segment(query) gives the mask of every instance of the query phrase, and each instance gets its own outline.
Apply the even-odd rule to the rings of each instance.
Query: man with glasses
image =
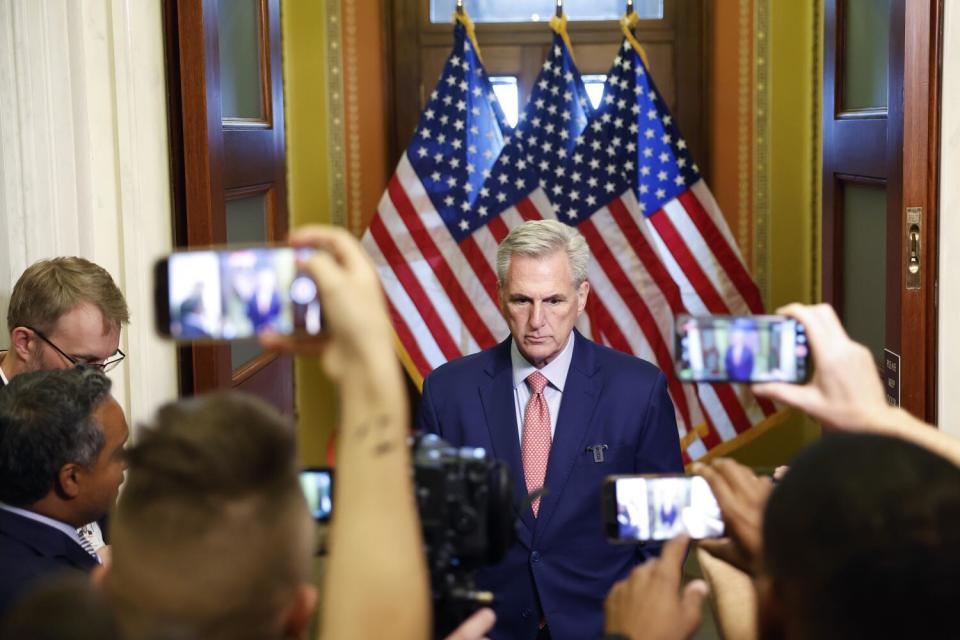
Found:
[[[126,356],[119,348],[121,326],[129,322],[129,313],[125,298],[108,272],[99,266],[81,257],[59,257],[34,263],[19,278],[12,291],[7,314],[7,323],[10,333],[9,350],[0,353],[0,386],[4,386],[19,374],[32,371],[64,369],[83,364],[105,371],[113,369]],[[105,545],[98,523],[91,523],[80,529],[98,552]]]
[[[129,312],[123,295],[108,272],[98,265],[80,257],[60,257],[35,263],[23,273],[13,288],[7,314],[10,342],[9,351],[0,355],[0,380],[4,384],[17,375],[26,371],[61,369],[85,363],[108,372],[125,357],[119,346],[121,326],[129,321]]]

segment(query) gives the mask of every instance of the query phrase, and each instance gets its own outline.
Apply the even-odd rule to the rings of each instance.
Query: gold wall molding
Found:
[[[737,75],[737,185],[738,189],[736,218],[737,222],[737,240],[742,251],[747,252],[748,248],[752,249],[751,232],[751,161],[750,156],[751,124],[750,119],[752,107],[751,94],[751,53],[752,39],[751,0],[738,0]],[[752,267],[755,260],[753,251],[750,251],[749,263]]]
[[[811,232],[813,241],[811,243],[811,263],[810,286],[808,301],[819,302],[821,298],[822,207],[822,69],[823,47],[823,0],[813,0],[812,65],[811,100],[812,104],[811,113],[812,122],[811,131]]]
[[[769,284],[769,170],[770,146],[769,79],[768,75],[769,63],[770,0],[756,0],[754,8],[755,35],[754,42],[754,169],[752,210],[753,214],[753,269],[754,277],[765,301],[772,299]]]
[[[342,0],[344,36],[343,50],[344,56],[344,83],[346,95],[347,167],[347,188],[348,192],[346,217],[348,229],[358,235],[363,232],[361,147],[360,140],[360,105],[357,18],[355,0]]]
[[[327,114],[330,151],[330,166],[329,170],[330,190],[329,199],[331,224],[349,227],[347,199],[346,194],[347,173],[346,168],[346,149],[344,131],[344,100],[341,23],[341,0],[326,0],[327,25],[327,95],[328,107]]]

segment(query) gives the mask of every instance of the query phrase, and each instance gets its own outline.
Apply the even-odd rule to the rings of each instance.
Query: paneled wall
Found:
[[[131,310],[131,325],[121,333],[121,347],[129,357],[111,373],[115,393],[135,422],[150,416],[158,405],[177,396],[174,348],[153,335],[151,265],[155,258],[170,250],[172,239],[163,51],[160,3],[135,0],[0,0],[0,225],[0,307],[5,313],[12,285],[27,266],[37,260],[60,255],[81,255],[107,268],[124,292]],[[7,344],[8,329],[0,319],[0,344]]]
[[[938,390],[938,423],[940,428],[960,438],[960,400],[956,392],[960,385],[960,313],[960,280],[954,277],[960,270],[960,183],[957,179],[960,174],[960,5],[953,1],[944,3],[944,20],[942,78],[940,197],[940,253]]]

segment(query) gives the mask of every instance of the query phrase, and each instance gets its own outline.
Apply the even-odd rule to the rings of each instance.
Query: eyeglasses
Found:
[[[78,366],[82,365],[96,368],[104,372],[107,372],[115,368],[125,357],[125,353],[118,348],[115,354],[112,355],[102,362],[89,361],[69,355],[61,349],[46,336],[41,332],[32,327],[23,325],[50,346],[74,366]]]

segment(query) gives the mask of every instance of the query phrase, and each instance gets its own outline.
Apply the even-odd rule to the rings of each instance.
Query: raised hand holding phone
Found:
[[[709,486],[702,477],[671,474],[656,475],[629,475],[608,477],[603,489],[605,528],[610,542],[628,543],[661,542],[682,534],[698,539],[722,536],[724,530],[720,508],[712,494]]]
[[[316,335],[322,331],[322,316],[315,281],[297,267],[297,263],[308,258],[314,249],[283,246],[262,245],[257,246],[199,249],[176,252],[158,261],[154,270],[155,292],[155,325],[160,335],[182,341],[228,341],[250,339],[269,331],[283,334]]]
[[[868,349],[849,337],[832,307],[826,304],[811,306],[791,304],[778,311],[806,325],[816,369],[812,380],[804,386],[773,384],[754,385],[753,390],[756,394],[800,409],[830,428],[846,431],[884,434],[901,438],[927,448],[960,465],[960,440],[918,419],[902,409],[887,404],[874,360]]]
[[[393,353],[393,335],[381,286],[372,262],[355,238],[346,230],[334,227],[308,226],[296,230],[290,234],[289,243],[295,247],[316,249],[300,266],[313,279],[318,287],[318,296],[323,305],[324,333],[317,337],[295,336],[291,337],[267,332],[260,337],[261,344],[269,348],[296,354],[315,352],[321,355],[325,371],[335,380],[339,380],[346,363],[351,358],[382,360],[384,353]],[[393,375],[395,367],[390,365],[389,370]]]
[[[762,527],[763,511],[773,487],[770,477],[758,476],[750,469],[732,460],[721,458],[707,464],[696,464],[693,470],[702,476],[709,484],[722,512],[727,537],[719,540],[703,540],[700,544],[701,548],[753,576],[762,551]]]
[[[677,375],[682,382],[756,382],[771,381],[797,383],[805,381],[810,373],[809,350],[803,325],[793,319],[782,316],[759,315],[755,316],[694,316],[682,315],[677,317],[675,353]]]
[[[809,384],[800,387],[777,384],[762,384],[753,386],[756,393],[801,409],[817,420],[830,427],[858,429],[883,421],[890,408],[886,402],[876,364],[868,349],[850,339],[832,307],[826,304],[811,306],[791,304],[778,311],[806,326],[816,370]]]

